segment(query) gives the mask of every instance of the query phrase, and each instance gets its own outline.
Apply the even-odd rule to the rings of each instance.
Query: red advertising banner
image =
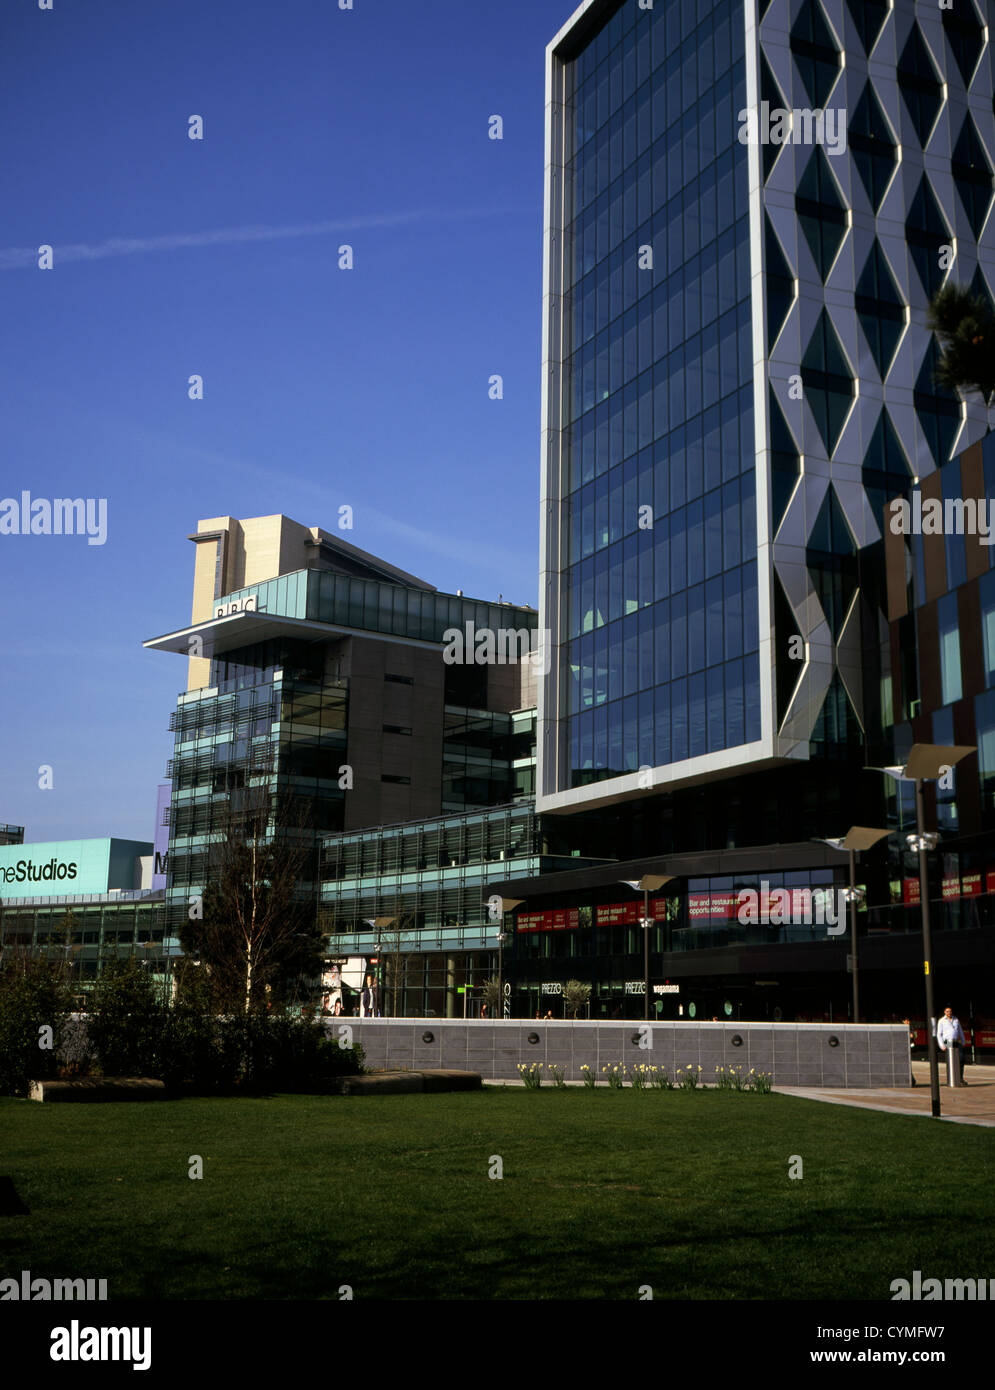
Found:
[[[903,902],[906,904],[919,904],[920,900],[920,882],[918,878],[907,879],[903,879]]]
[[[530,912],[519,912],[517,916],[517,931],[524,932],[563,930],[579,927],[579,909],[570,909],[550,910]]]
[[[706,920],[733,920],[737,917],[738,905],[738,894],[728,891],[717,893],[704,893],[688,894],[688,918],[693,921]]]
[[[598,925],[627,925],[638,924],[642,916],[642,903],[634,902],[604,904],[595,908],[595,920]]]
[[[595,908],[595,920],[598,925],[638,925],[642,919],[643,909],[642,902],[637,900],[633,902],[604,904]],[[668,907],[668,899],[663,897],[651,897],[648,902],[651,921],[663,921],[667,919]]]
[[[730,920],[735,919],[737,912],[737,894],[730,891],[719,893],[712,893],[711,898],[711,916],[713,920]]]
[[[981,874],[978,872],[962,876],[962,896],[973,896],[980,895],[982,891],[981,884]]]
[[[995,871],[988,871],[986,877],[986,891],[989,893],[995,893]]]
[[[961,885],[959,876],[957,877],[945,877],[942,881],[942,895],[944,899],[951,899],[961,897]]]

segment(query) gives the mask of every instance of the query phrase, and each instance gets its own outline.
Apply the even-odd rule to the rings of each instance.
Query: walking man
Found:
[[[963,1076],[963,1048],[965,1044],[965,1038],[960,1022],[953,1014],[951,1006],[947,1006],[944,1011],[944,1016],[938,1021],[936,1036],[938,1045],[941,1051],[946,1052],[948,1047],[955,1049],[954,1077],[956,1086],[966,1085]]]

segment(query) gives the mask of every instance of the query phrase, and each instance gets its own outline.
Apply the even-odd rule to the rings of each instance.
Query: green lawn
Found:
[[[149,1104],[50,1105],[0,1099],[0,1173],[10,1174],[32,1214],[0,1218],[0,1276],[107,1277],[110,1298],[338,1298],[340,1284],[352,1285],[356,1299],[472,1299],[632,1298],[648,1283],[657,1298],[886,1298],[895,1278],[991,1276],[995,1270],[992,1173],[995,1131],[867,1112],[780,1095],[497,1089],[441,1096],[196,1099]],[[204,1180],[188,1178],[190,1155],[203,1157]],[[504,1160],[502,1180],[487,1177],[492,1154]],[[787,1178],[792,1154],[803,1159],[803,1179]]]

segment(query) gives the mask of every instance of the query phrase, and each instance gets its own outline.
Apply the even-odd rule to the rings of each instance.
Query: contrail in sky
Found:
[[[403,225],[432,216],[456,218],[495,215],[499,210],[412,211],[287,226],[250,225],[187,233],[175,233],[149,237],[114,237],[91,243],[38,242],[53,246],[53,263],[56,268],[68,262],[90,261],[156,252],[265,241],[326,236]],[[37,267],[38,248],[0,248],[0,271]]]

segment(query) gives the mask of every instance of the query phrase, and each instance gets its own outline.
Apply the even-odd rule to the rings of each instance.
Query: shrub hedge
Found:
[[[278,1014],[216,1015],[194,991],[184,991],[177,1006],[165,1007],[158,998],[152,980],[137,962],[109,962],[97,979],[86,1016],[70,1016],[71,996],[57,968],[37,959],[0,973],[0,1094],[26,1095],[29,1080],[84,1075],[156,1077],[173,1089],[194,1094],[274,1091],[322,1091],[336,1078],[361,1073],[364,1051],[357,1045],[342,1048],[326,1036],[320,1023]],[[39,1048],[40,1027],[52,1027],[53,1047]]]

